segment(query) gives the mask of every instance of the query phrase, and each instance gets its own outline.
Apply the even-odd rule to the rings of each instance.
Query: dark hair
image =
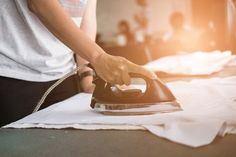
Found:
[[[119,26],[124,26],[126,30],[126,31],[130,31],[130,27],[128,22],[126,20],[122,20],[119,22]]]
[[[147,5],[147,1],[145,0],[136,0],[137,3],[142,6],[146,6]]]

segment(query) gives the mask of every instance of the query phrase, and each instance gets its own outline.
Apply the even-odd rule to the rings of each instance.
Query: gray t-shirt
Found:
[[[55,80],[60,78],[70,71],[75,68],[76,65],[74,61],[73,54],[69,48],[62,43],[52,34],[48,30],[41,22],[33,13],[29,11],[26,0],[0,0],[0,70],[0,76],[8,77],[13,78],[30,81],[41,82]],[[79,27],[83,16],[83,12],[87,4],[87,0],[60,0],[61,4],[70,15]]]

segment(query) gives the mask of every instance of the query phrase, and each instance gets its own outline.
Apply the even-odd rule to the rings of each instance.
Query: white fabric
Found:
[[[41,22],[28,8],[26,0],[2,0],[0,3],[0,71],[0,75],[2,76],[25,80],[41,82],[45,81],[49,81],[61,78],[63,76],[67,73],[73,70],[76,66],[73,58],[73,54],[70,49],[60,42],[55,36],[51,34],[48,30]],[[72,17],[79,27],[82,19],[82,14],[80,10],[84,10],[86,2],[86,0],[80,0],[84,3],[77,3],[81,5],[77,9],[81,16],[77,17]],[[71,8],[76,9],[76,4]],[[61,3],[68,1],[69,0],[64,0]]]
[[[194,80],[190,82],[181,82],[183,81],[169,83],[168,86],[177,98],[183,109],[183,111],[161,114],[138,116],[108,116],[97,113],[90,108],[90,103],[91,95],[82,93],[54,105],[38,112],[30,115],[18,121],[8,125],[4,128],[30,128],[34,127],[47,128],[56,128],[58,129],[72,127],[72,128],[93,130],[104,129],[116,129],[123,130],[146,129],[158,136],[163,137],[172,141],[193,147],[199,147],[211,143],[217,135],[223,136],[227,133],[235,133],[236,127],[236,77],[230,77],[226,78],[214,78],[210,79]]]
[[[234,54],[233,56],[230,51],[220,52],[222,51],[207,52],[207,53],[199,51],[200,52],[196,52],[182,55],[169,56],[158,59],[149,63],[144,66],[145,67],[153,71],[158,71],[165,72],[171,74],[175,74],[194,75],[207,75],[220,71],[228,64],[229,64],[236,58]]]

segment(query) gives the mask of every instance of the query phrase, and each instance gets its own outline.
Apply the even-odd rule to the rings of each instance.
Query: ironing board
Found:
[[[236,143],[236,135],[228,135],[222,139],[218,137],[213,143],[207,146],[196,149],[191,148],[171,142],[153,135],[146,131],[93,131],[71,130],[70,129],[64,130],[53,130],[31,129],[25,129],[21,130],[17,129],[2,129],[0,132],[0,157],[7,157],[21,156],[28,157],[50,157],[54,156],[61,157],[70,156],[93,157],[155,157],[159,156],[168,157],[190,157],[232,157],[236,155],[236,151],[235,147]]]
[[[227,157],[236,156],[236,151],[235,147],[236,143],[236,135],[228,135],[223,138],[218,137],[213,143],[207,146],[195,149],[191,148],[171,142],[153,135],[146,131],[116,131],[110,130],[104,131],[89,131],[68,129],[62,130],[22,129],[0,129],[0,157],[15,156],[35,156],[33,157],[42,156],[81,156],[85,157],[89,156],[103,157],[108,156],[119,157],[125,156],[133,157],[131,156],[140,157],[147,156],[151,157],[158,156],[177,156],[185,157],[189,156],[196,157],[200,156],[205,157]],[[236,67],[227,67],[225,70],[214,74],[208,77],[213,77],[218,76],[222,77],[236,75]],[[171,76],[160,76],[167,81],[178,79],[193,79],[186,76]]]

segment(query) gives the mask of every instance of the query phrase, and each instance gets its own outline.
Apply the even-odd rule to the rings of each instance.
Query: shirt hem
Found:
[[[0,76],[5,77],[21,80],[33,82],[45,82],[54,81],[59,79],[66,75],[68,73],[64,73],[60,75],[52,76],[44,74],[35,75],[26,73],[21,73],[14,71],[7,71],[7,72],[0,70]]]

